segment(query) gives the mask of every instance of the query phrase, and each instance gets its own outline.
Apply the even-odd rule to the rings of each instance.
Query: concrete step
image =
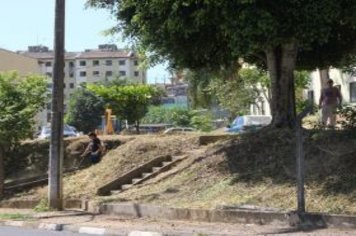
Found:
[[[134,185],[130,184],[125,184],[121,186],[122,191],[123,190],[126,190],[132,187]]]
[[[183,158],[184,157],[186,156],[183,155],[181,156],[172,156],[172,162],[175,161],[177,161]]]
[[[134,184],[142,180],[142,178],[133,178],[132,180],[132,184]]]
[[[165,166],[171,163],[173,161],[166,161],[162,162],[163,166]]]
[[[163,167],[152,167],[152,171],[154,172],[158,171]]]
[[[152,172],[148,173],[142,173],[142,178],[144,178],[152,174]]]
[[[115,195],[121,193],[122,192],[121,188],[120,190],[111,190],[110,193],[111,195]]]

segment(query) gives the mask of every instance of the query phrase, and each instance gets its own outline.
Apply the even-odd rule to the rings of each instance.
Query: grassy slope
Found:
[[[137,186],[123,193],[107,197],[98,197],[98,201],[133,201],[151,203],[179,207],[208,208],[218,208],[222,206],[233,206],[246,204],[290,210],[296,208],[295,175],[294,133],[284,130],[264,130],[258,133],[220,142],[204,147],[199,147],[203,152],[195,152],[171,170],[160,175],[142,185]],[[355,134],[341,131],[307,131],[305,140],[306,158],[306,186],[307,210],[339,213],[356,214],[356,139]],[[93,197],[97,188],[117,176],[146,161],[159,155],[170,154],[179,154],[185,151],[199,148],[197,136],[139,136],[107,154],[99,164],[79,172],[64,179],[65,193],[66,198]],[[48,188],[37,188],[24,195],[37,198],[46,196]]]
[[[295,162],[293,133],[283,131],[269,131],[252,135],[246,135],[241,138],[209,146],[205,154],[192,156],[180,164],[173,170],[152,180],[145,185],[139,186],[118,195],[104,198],[103,201],[134,201],[168,205],[178,207],[217,208],[223,206],[233,206],[246,204],[283,209],[295,209],[296,205],[295,184]],[[307,207],[308,211],[321,211],[326,212],[356,214],[356,139],[343,132],[308,132],[306,140],[306,162],[307,166],[306,187]]]
[[[158,156],[170,154],[172,155],[179,154],[183,151],[197,147],[197,136],[182,136],[178,137],[174,136],[165,136],[167,137],[157,136],[143,135],[141,136],[131,136],[134,137],[131,141],[127,141],[116,149],[109,152],[104,156],[101,162],[83,170],[67,176],[64,179],[64,196],[67,198],[71,198],[92,197],[96,192],[99,187],[141,164]],[[17,196],[29,198],[44,198],[47,194],[47,187],[42,187],[40,188],[33,189],[28,192],[19,194]]]

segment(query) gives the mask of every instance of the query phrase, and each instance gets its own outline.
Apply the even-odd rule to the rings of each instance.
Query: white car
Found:
[[[80,135],[74,127],[68,125],[64,125],[63,132],[63,137],[76,137],[80,136]],[[49,126],[42,126],[40,133],[38,137],[40,139],[45,139],[50,138],[51,134],[51,127]]]

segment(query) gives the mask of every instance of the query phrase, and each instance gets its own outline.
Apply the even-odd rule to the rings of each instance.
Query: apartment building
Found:
[[[146,83],[146,71],[139,68],[139,59],[135,53],[127,50],[118,49],[116,45],[108,44],[99,45],[98,49],[89,49],[82,52],[65,52],[65,63],[64,94],[64,105],[66,110],[69,100],[76,88],[84,84],[96,83],[101,81],[119,79],[127,79],[130,81],[138,83]],[[43,46],[30,46],[27,51],[19,51],[17,54],[32,58],[37,60],[40,68],[40,72],[49,78],[48,88],[51,89],[52,85],[52,81],[51,81],[53,70],[54,52],[47,47]],[[46,114],[46,118],[43,116],[42,126],[50,120],[50,113],[48,112],[50,109],[50,104],[48,104]]]

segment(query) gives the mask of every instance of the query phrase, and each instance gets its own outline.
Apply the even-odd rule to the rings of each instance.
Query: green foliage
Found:
[[[212,121],[212,117],[209,115],[201,115],[195,114],[191,119],[190,125],[195,128],[204,132],[208,132],[212,130],[213,128]]]
[[[21,140],[32,136],[34,125],[35,124],[34,119],[35,115],[44,107],[47,96],[47,82],[45,78],[33,75],[22,78],[15,72],[9,73],[0,73],[0,147],[6,150]]]
[[[231,74],[228,78],[224,77],[215,77],[215,79],[211,81],[210,85],[210,92],[216,96],[218,101],[221,106],[229,110],[229,111],[234,118],[236,115],[247,114],[249,111],[250,105],[255,103],[257,101],[264,99],[260,96],[264,96],[268,101],[270,98],[269,94],[270,81],[266,73],[255,68],[244,68],[233,74]]]
[[[192,115],[190,111],[187,108],[178,106],[173,107],[155,106],[150,106],[148,112],[142,120],[143,123],[150,124],[156,124],[163,123],[172,124],[178,126],[189,126]]]
[[[154,87],[147,85],[134,84],[132,85],[127,85],[123,86],[113,85],[109,86],[99,85],[88,85],[88,89],[104,99],[104,100],[113,111],[113,113],[123,120],[127,120],[129,123],[139,122],[144,116],[148,112],[148,107],[151,103],[153,97],[156,97],[158,90]]]
[[[344,128],[347,129],[356,129],[356,106],[354,105],[349,105],[342,107],[338,112],[338,113],[341,119],[338,123]]]
[[[296,109],[297,113],[301,112],[302,111],[309,105],[309,101],[308,100],[304,98],[304,93],[305,89],[307,89],[310,82],[311,81],[310,72],[306,71],[297,71],[294,73],[295,81],[295,91],[296,105]]]
[[[44,199],[41,199],[39,203],[34,207],[34,211],[37,212],[45,212],[52,211],[54,210],[49,207],[48,199],[46,198],[42,198]]]
[[[313,0],[288,0],[266,1],[260,0],[238,1],[169,0],[165,1],[117,0],[87,0],[88,6],[109,9],[119,22],[118,26],[112,29],[112,32],[122,31],[125,36],[135,39],[139,45],[154,56],[167,59],[175,65],[191,68],[212,67],[218,68],[222,65],[231,65],[242,57],[247,59],[251,62],[266,64],[264,56],[262,52],[286,43],[297,42],[300,54],[298,61],[300,65],[312,67],[323,65],[332,65],[338,62],[347,55],[355,53],[356,28],[355,3],[349,0],[325,0],[321,3]]]
[[[150,124],[157,124],[161,123],[170,124],[180,127],[193,127],[199,130],[204,131],[208,131],[212,130],[212,119],[210,115],[202,114],[196,111],[183,107],[169,107],[169,108],[161,106],[159,107],[155,106],[151,106],[147,114],[142,120],[143,123]]]
[[[316,67],[339,66],[350,61],[345,59],[351,57],[356,54],[356,5],[354,1],[348,0],[323,0],[322,2],[313,0],[239,0],[234,1],[218,0],[168,0],[164,1],[152,0],[87,0],[88,6],[108,9],[118,22],[111,32],[119,32],[130,39],[142,48],[157,61],[161,59],[168,60],[173,68],[183,68],[196,69],[207,68],[218,71],[222,68],[228,68],[236,64],[241,58],[246,62],[257,66],[261,69],[269,68],[273,93],[271,110],[273,117],[272,126],[279,127],[292,127],[295,122],[295,107],[294,92],[291,85],[294,81],[292,73],[295,68],[315,69]]]
[[[5,220],[28,220],[32,218],[29,214],[13,213],[1,213],[0,215],[0,219]]]
[[[184,78],[188,83],[189,84],[188,91],[188,95],[191,107],[195,109],[200,108],[209,108],[211,105],[213,99],[213,95],[210,92],[208,88],[209,88],[210,81],[214,78],[213,74],[206,70],[201,69],[199,70],[194,70],[196,71],[190,70],[188,71]]]
[[[86,89],[80,88],[75,91],[75,93],[71,97],[69,103],[68,111],[65,119],[66,123],[75,127],[79,130],[87,133],[94,130],[101,122],[101,118],[103,114],[104,116],[105,110],[105,105],[104,101],[97,96],[92,92]]]

